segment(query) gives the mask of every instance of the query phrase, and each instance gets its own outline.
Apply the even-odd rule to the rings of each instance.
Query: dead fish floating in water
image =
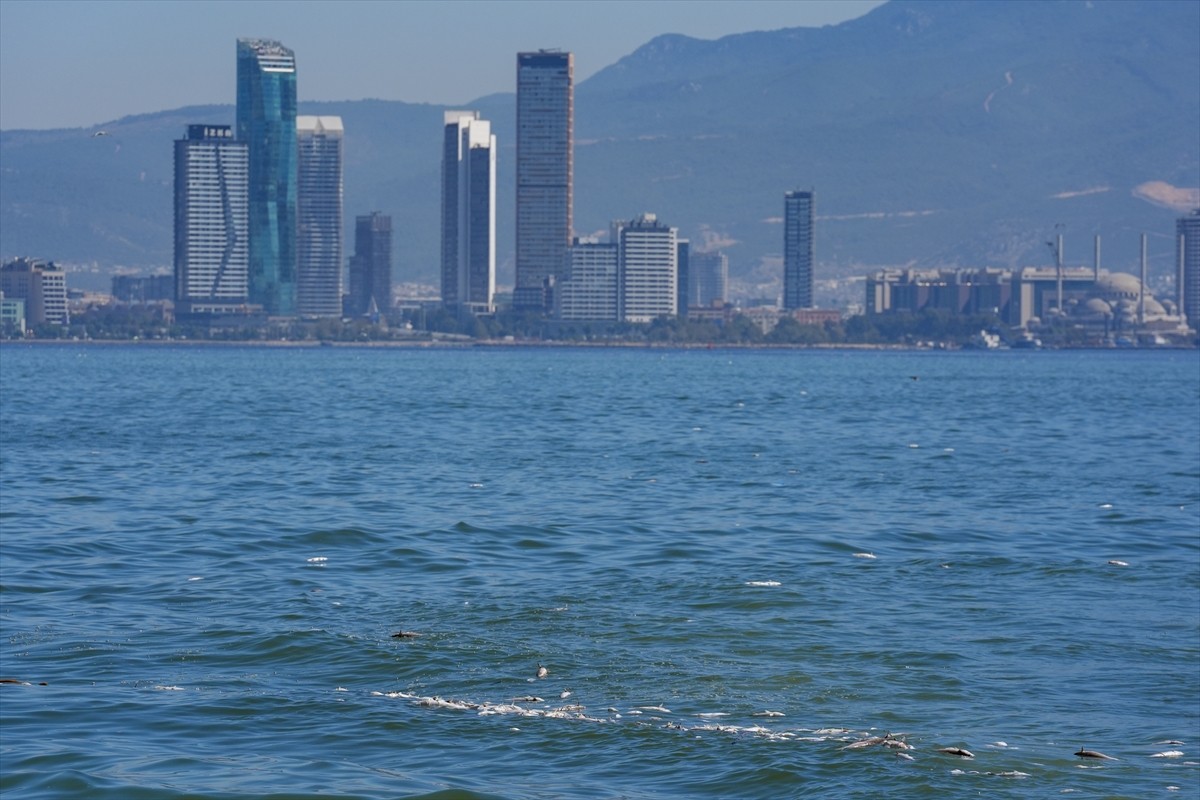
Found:
[[[1074,755],[1083,758],[1089,758],[1103,760],[1120,760],[1097,751],[1081,748],[1080,750],[1075,752]]]
[[[536,672],[536,678],[541,679],[545,678],[549,675],[549,671],[546,667],[539,663]]]
[[[964,758],[974,758],[974,754],[970,751],[963,748],[955,747],[945,747],[943,748],[939,748],[937,752],[949,755],[952,755]]]
[[[1180,750],[1169,750],[1160,752],[1150,755],[1151,758],[1179,758],[1183,756],[1184,752]]]
[[[511,702],[516,703],[539,703],[544,702],[543,698],[531,695],[519,697],[513,698]]]
[[[870,737],[853,742],[841,748],[843,750],[861,749],[868,747],[878,746],[901,750],[913,749],[913,746],[907,743],[904,739],[894,736],[890,732],[882,736]]]
[[[408,639],[417,638],[422,634],[412,631],[403,631],[403,630],[391,634],[390,638],[403,639]]]

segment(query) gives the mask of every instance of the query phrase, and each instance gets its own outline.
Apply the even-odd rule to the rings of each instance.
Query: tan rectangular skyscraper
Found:
[[[573,57],[571,53],[549,50],[517,54],[517,114],[516,283],[514,307],[545,311],[542,289],[547,277],[561,278],[567,269],[567,253],[573,236]]]
[[[297,313],[302,316],[341,317],[342,311],[343,218],[343,123],[339,116],[297,116],[298,161],[297,232]]]

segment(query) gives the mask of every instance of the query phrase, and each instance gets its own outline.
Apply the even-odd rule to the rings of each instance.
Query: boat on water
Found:
[[[1003,342],[999,334],[991,333],[982,329],[979,333],[972,335],[965,346],[971,349],[992,350],[1003,349],[1007,347]]]

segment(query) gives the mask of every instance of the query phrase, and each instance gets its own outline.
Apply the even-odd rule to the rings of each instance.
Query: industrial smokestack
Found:
[[[1144,232],[1141,236],[1141,278],[1139,290],[1139,295],[1138,316],[1139,326],[1144,326],[1145,322],[1145,287],[1147,279],[1147,236]]]
[[[1176,278],[1176,297],[1178,312],[1180,319],[1181,325],[1186,326],[1190,321],[1186,318],[1185,305],[1185,274],[1184,267],[1186,242],[1185,235],[1181,234],[1178,238],[1177,273]]]
[[[1057,291],[1057,306],[1060,316],[1063,312],[1063,234],[1058,234],[1056,242]]]
[[[1094,255],[1094,280],[1098,280],[1100,275],[1101,255],[1101,238],[1098,234],[1095,236]]]

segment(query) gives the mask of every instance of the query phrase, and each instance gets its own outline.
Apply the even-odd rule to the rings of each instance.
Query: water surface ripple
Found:
[[[1200,796],[1200,362],[1192,352],[931,353],[519,349],[413,350],[5,345],[0,354],[0,653],[0,687],[0,790],[6,798],[342,798],[993,797],[999,798]],[[1082,746],[1118,760],[1079,759]]]

